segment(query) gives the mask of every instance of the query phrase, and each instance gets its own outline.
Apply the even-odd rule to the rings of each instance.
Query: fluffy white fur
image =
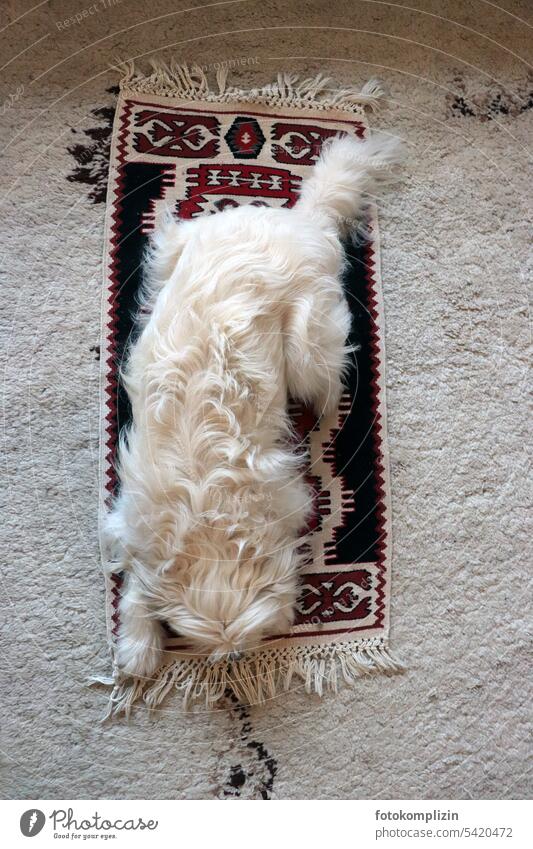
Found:
[[[197,651],[213,659],[230,658],[258,645],[264,636],[285,633],[292,622],[300,560],[300,533],[308,517],[312,499],[303,478],[302,458],[291,445],[291,430],[287,412],[287,395],[312,403],[318,414],[326,414],[338,405],[346,361],[350,316],[340,281],[344,257],[339,235],[344,227],[358,221],[366,199],[387,176],[397,156],[396,144],[380,136],[364,142],[341,136],[326,146],[292,211],[247,206],[181,223],[169,219],[155,234],[147,267],[148,317],[129,354],[123,378],[132,404],[133,423],[119,450],[120,494],[107,520],[107,532],[126,580],[120,606],[121,625],[117,661],[124,673],[149,677],[163,660],[164,620]]]

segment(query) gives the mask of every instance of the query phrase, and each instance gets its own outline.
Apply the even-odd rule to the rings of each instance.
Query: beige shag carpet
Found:
[[[0,9],[3,43],[2,96],[2,273],[3,399],[7,481],[3,493],[1,682],[0,699],[3,730],[1,796],[23,798],[519,798],[532,795],[528,763],[528,572],[532,551],[527,492],[529,311],[527,281],[531,274],[528,148],[532,130],[531,5],[524,0],[414,1],[409,7],[370,0],[345,0],[325,6],[320,0],[235,0],[194,9],[182,0],[126,0],[86,5],[78,20],[68,0],[11,0]],[[409,668],[404,677],[360,680],[354,689],[321,699],[306,695],[300,685],[262,708],[245,709],[228,699],[219,711],[184,714],[179,700],[150,715],[141,707],[130,721],[99,725],[107,696],[86,686],[87,675],[108,669],[97,529],[98,373],[105,183],[116,74],[109,65],[132,57],[145,62],[153,55],[198,63],[213,75],[224,62],[243,86],[263,85],[281,69],[309,76],[322,71],[351,86],[378,75],[390,89],[389,107],[373,123],[403,135],[409,152],[403,183],[381,205],[382,271],[386,315],[387,379],[393,515],[393,635],[395,648]]]

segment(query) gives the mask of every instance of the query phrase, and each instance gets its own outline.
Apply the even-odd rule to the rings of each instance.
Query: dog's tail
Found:
[[[366,204],[375,198],[381,188],[396,179],[396,167],[402,158],[401,146],[398,140],[391,136],[375,133],[366,140],[360,141],[348,136],[338,136],[326,142],[310,176],[303,184],[299,201],[296,208],[314,216],[331,221],[343,229],[355,229],[359,226]]]

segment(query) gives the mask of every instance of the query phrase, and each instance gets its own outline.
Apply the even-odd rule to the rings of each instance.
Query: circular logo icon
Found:
[[[20,829],[23,835],[27,837],[32,837],[38,834],[42,829],[46,820],[45,814],[40,809],[30,809],[23,813],[20,819]]]

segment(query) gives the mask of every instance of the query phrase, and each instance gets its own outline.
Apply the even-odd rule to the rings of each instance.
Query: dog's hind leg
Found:
[[[351,318],[347,303],[341,294],[326,293],[323,289],[322,295],[320,292],[299,297],[289,311],[284,327],[284,347],[288,390],[292,397],[312,404],[318,414],[327,415],[336,408],[343,390],[343,375],[346,371],[350,347],[346,343],[350,328]],[[332,285],[332,292],[339,291],[337,282]]]
[[[124,541],[126,537],[125,530],[126,525],[123,516],[121,500],[119,496],[114,505],[102,518],[101,529],[102,558],[105,571],[110,574],[122,572],[131,568],[130,557],[126,549]]]
[[[150,303],[171,276],[179,260],[187,242],[191,229],[195,227],[195,221],[178,222],[170,212],[166,212],[162,217],[150,238],[144,258],[143,275],[143,288],[142,297],[144,301]]]
[[[147,600],[136,576],[131,573],[126,576],[125,587],[119,604],[120,625],[117,654],[117,663],[120,669],[126,674],[139,677],[150,677],[160,665],[163,658],[162,651],[164,644],[164,632],[160,622],[153,618]]]

